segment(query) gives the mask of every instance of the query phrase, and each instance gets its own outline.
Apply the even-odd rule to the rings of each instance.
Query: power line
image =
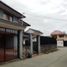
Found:
[[[45,18],[55,20],[63,21],[67,21],[67,19],[61,19],[50,17],[44,16]]]

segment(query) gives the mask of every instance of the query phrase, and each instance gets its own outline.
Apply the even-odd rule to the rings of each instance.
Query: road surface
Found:
[[[23,60],[9,63],[2,65],[0,65],[0,67],[67,67],[67,47],[63,48],[59,48],[59,50],[55,52],[47,54],[37,56],[30,59],[24,60],[23,62]]]

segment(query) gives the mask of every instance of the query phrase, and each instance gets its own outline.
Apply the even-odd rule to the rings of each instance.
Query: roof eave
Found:
[[[11,7],[4,3],[5,2],[0,1],[1,5],[3,5],[3,7],[6,7],[4,8],[3,9],[9,12],[9,10],[13,12],[13,14],[16,13],[16,16],[21,18],[25,18],[25,16]],[[10,10],[5,9],[8,8]],[[0,7],[2,8],[2,6]]]

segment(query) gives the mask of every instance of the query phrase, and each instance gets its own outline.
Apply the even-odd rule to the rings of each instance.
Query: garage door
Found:
[[[67,41],[64,41],[64,46],[67,46]]]

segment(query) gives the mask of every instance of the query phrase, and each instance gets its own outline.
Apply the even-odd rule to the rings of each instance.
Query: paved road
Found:
[[[0,65],[0,67],[67,67],[67,48],[59,48],[59,50],[55,52],[47,54],[34,57],[32,59],[28,59],[23,61],[18,61],[6,64],[2,65]]]

